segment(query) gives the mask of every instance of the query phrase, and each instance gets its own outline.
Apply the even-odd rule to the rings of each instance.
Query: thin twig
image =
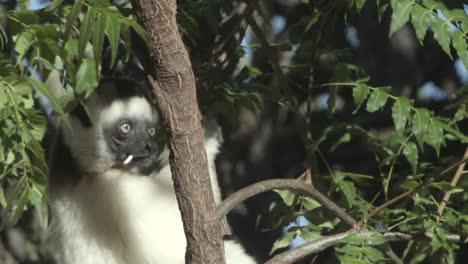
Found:
[[[257,194],[276,189],[294,190],[304,195],[310,196],[318,202],[325,208],[351,226],[356,225],[356,220],[345,212],[344,210],[317,190],[311,185],[292,179],[275,179],[271,180],[265,180],[248,186],[238,191],[231,195],[226,199],[217,207],[214,220],[219,221],[231,211],[239,203]]]
[[[459,161],[453,164],[439,173],[435,175],[428,178],[425,182],[420,184],[409,190],[386,202],[376,208],[371,212],[365,216],[356,224],[355,228],[358,230],[362,229],[362,226],[371,218],[386,208],[390,206],[408,196],[418,191],[434,181],[435,180],[445,175],[462,164],[466,163],[468,161],[468,157],[464,157]]]
[[[446,192],[441,202],[438,207],[437,212],[438,214],[436,218],[436,222],[439,223],[441,219],[446,206],[451,196],[451,192],[449,191],[447,192]],[[463,173],[465,166],[466,163],[461,163],[463,164],[460,164],[451,182],[451,186],[456,186],[458,183]],[[468,158],[468,146],[465,151],[464,158]]]
[[[380,249],[396,264],[403,264],[403,262],[401,258],[394,252],[390,245],[385,245]]]

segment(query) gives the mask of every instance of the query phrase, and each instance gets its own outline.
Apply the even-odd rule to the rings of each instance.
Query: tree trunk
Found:
[[[176,193],[184,224],[184,228],[187,241],[186,263],[224,263],[222,236],[219,222],[212,221],[215,208],[204,145],[204,140],[196,94],[195,80],[188,54],[179,34],[176,21],[176,0],[132,0],[132,4],[139,21],[144,27],[149,35],[150,69],[148,69],[155,81],[152,86],[152,90],[157,107],[169,136],[171,153],[170,162]]]

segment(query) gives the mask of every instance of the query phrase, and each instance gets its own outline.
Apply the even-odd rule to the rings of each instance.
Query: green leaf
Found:
[[[418,156],[419,152],[416,144],[412,142],[409,142],[405,144],[403,148],[403,153],[406,157],[412,168],[414,174],[416,171],[418,160]]]
[[[7,207],[7,203],[4,195],[3,186],[0,185],[0,204],[3,208]]]
[[[97,12],[95,8],[89,8],[85,18],[80,28],[80,34],[78,46],[78,55],[79,57],[83,57],[87,44],[91,36],[92,31],[94,31],[96,26],[95,20],[96,12]]]
[[[385,259],[384,255],[378,250],[372,247],[365,247],[364,246],[363,251],[364,254],[372,259],[377,260],[381,260]]]
[[[16,35],[26,27],[24,26],[30,25],[39,24],[39,18],[35,11],[28,10],[25,10],[21,11],[16,11],[12,13],[9,13],[8,16],[10,18],[11,26],[11,32],[8,32],[12,35]]]
[[[394,32],[395,32],[399,29],[405,24],[409,21],[411,11],[414,3],[413,1],[391,0],[391,5],[393,10],[389,35],[392,36]]]
[[[425,136],[426,136],[428,125],[430,119],[430,115],[428,110],[424,108],[416,108],[413,115],[412,126],[412,130],[414,134],[421,149],[422,151],[423,149],[423,145]]]
[[[439,44],[446,53],[452,60],[453,58],[452,57],[450,48],[451,36],[450,30],[446,22],[439,18],[436,18],[432,20],[431,30],[432,29],[434,33],[434,37]]]
[[[377,89],[373,91],[368,100],[366,110],[369,112],[374,112],[378,110],[384,106],[389,96],[389,94],[382,89]]]
[[[93,37],[92,40],[93,45],[94,55],[96,61],[96,65],[100,65],[101,63],[101,59],[104,41],[105,34],[105,30],[107,25],[107,16],[103,14],[97,14],[96,27],[97,27],[94,31]]]
[[[419,5],[414,5],[411,16],[411,20],[417,37],[421,45],[422,45],[430,24],[431,18],[430,16],[431,12],[430,10],[424,8]]]
[[[84,59],[78,70],[76,75],[77,81],[75,90],[77,94],[84,94],[85,98],[89,96],[94,90],[98,86],[98,82],[96,70],[96,63],[94,59],[88,58],[89,59]]]
[[[459,131],[458,129],[454,128],[453,128],[447,124],[443,123],[445,122],[436,121],[440,127],[441,127],[446,131],[454,135],[455,136],[464,143],[468,143],[468,136],[465,134]]]
[[[383,238],[385,237],[379,233],[375,233],[371,235],[366,237],[366,244],[371,246],[375,246],[383,244],[387,242],[387,239]]]
[[[462,192],[464,191],[463,188],[451,185],[449,182],[442,181],[440,182],[434,182],[429,185],[432,186],[442,191],[446,192],[455,193]]]
[[[19,219],[26,208],[27,200],[28,202],[29,192],[29,188],[27,182],[27,177],[23,176],[18,182],[15,187],[15,192],[14,190],[15,195],[13,196],[15,200],[15,201],[12,221],[15,225]]]
[[[304,31],[305,32],[309,31],[312,26],[317,22],[320,16],[320,13],[317,13],[312,16],[307,24],[307,25]]]
[[[52,11],[62,4],[62,2],[65,0],[53,0],[45,9],[45,11],[49,12]]]
[[[430,11],[438,9],[447,10],[447,8],[443,2],[439,0],[424,0],[424,6],[426,6]]]
[[[466,103],[464,103],[459,106],[456,113],[455,114],[453,120],[453,122],[458,122],[467,118],[468,118],[468,102]]]
[[[348,177],[354,180],[367,179],[373,179],[374,177],[367,175],[355,173],[345,172],[336,172],[336,174],[338,174],[342,176],[343,177]]]
[[[304,228],[302,229],[301,230],[301,234],[300,234],[303,239],[307,241],[313,241],[322,238],[321,232],[315,231],[313,231],[309,229]]]
[[[281,197],[283,201],[286,205],[291,206],[293,205],[296,197],[297,196],[295,192],[294,191],[286,190],[274,190],[274,192],[275,192]]]
[[[367,97],[369,93],[369,87],[364,83],[358,83],[353,89],[353,94],[354,102],[356,106],[356,108],[353,112],[354,115],[358,110],[364,101]]]
[[[295,237],[297,233],[295,230],[288,232],[279,239],[275,241],[270,253],[270,254],[276,251],[277,250],[288,246]]]
[[[367,239],[363,236],[362,236],[355,234],[350,234],[341,241],[347,243],[354,245],[362,245],[366,240]]]
[[[8,34],[7,36],[6,32],[3,27],[1,23],[0,25],[0,50],[3,50],[4,46],[8,41]]]
[[[351,134],[347,132],[348,133],[345,133],[332,147],[331,145],[330,151],[335,151],[337,147],[344,143],[350,142],[351,140]]]
[[[355,187],[353,183],[349,181],[344,180],[337,183],[345,196],[349,206],[350,209],[354,203],[355,200],[357,195]]]
[[[69,39],[65,44],[65,48],[67,60],[72,61],[78,54],[78,40],[73,39]]]
[[[388,2],[383,4],[379,4],[378,7],[378,19],[379,23],[381,23],[383,15],[384,15],[389,6]]]
[[[351,256],[347,255],[340,255],[338,256],[337,256],[341,263],[342,264],[369,264],[369,262],[367,261],[362,260],[356,257]],[[336,249],[338,249],[337,247]]]
[[[18,54],[20,56],[19,61],[22,61],[22,59],[26,54],[26,53],[34,42],[35,41],[35,37],[34,33],[30,30],[28,30],[23,32],[19,35],[15,44],[15,50]]]
[[[467,70],[468,68],[468,46],[467,42],[466,35],[464,35],[459,31],[455,31],[453,34],[452,44],[464,65]]]
[[[58,112],[62,117],[66,117],[65,113],[55,97],[52,93],[44,83],[31,77],[30,76],[27,80],[43,95],[49,100],[54,111]]]
[[[402,133],[406,125],[411,109],[411,102],[408,98],[404,97],[397,97],[392,108],[392,116],[395,126],[396,130]]]
[[[441,146],[444,141],[444,137],[443,128],[437,120],[433,118],[431,118],[429,123],[429,127],[426,139],[426,142],[432,146],[433,146],[436,151],[438,157],[439,155]]]
[[[73,24],[78,17],[79,13],[80,14],[83,2],[83,0],[76,0],[74,4],[68,17],[67,20],[64,33],[64,39],[69,39],[71,35],[71,31]]]
[[[328,109],[328,113],[331,114],[335,113],[336,107],[336,102],[338,90],[338,87],[334,86],[330,89],[330,93],[327,101]]]
[[[120,21],[117,19],[110,17],[109,17],[107,21],[106,31],[107,35],[111,48],[111,62],[110,67],[112,68],[115,63],[117,56],[119,43],[120,29]]]
[[[126,20],[126,21],[137,33],[143,40],[146,44],[147,45],[149,45],[149,40],[147,32],[145,31],[143,27],[134,21],[132,20]]]
[[[309,211],[313,210],[317,208],[321,207],[321,204],[319,203],[315,200],[307,196],[303,196],[302,198],[301,196],[302,203],[302,207],[303,205],[305,209]]]

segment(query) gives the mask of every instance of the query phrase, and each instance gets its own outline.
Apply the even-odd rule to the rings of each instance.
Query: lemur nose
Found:
[[[147,143],[145,146],[145,151],[149,152],[147,153],[152,153],[153,148],[151,143]]]

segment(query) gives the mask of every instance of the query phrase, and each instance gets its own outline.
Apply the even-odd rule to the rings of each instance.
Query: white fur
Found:
[[[86,178],[70,193],[55,198],[52,203],[54,212],[57,217],[51,225],[59,235],[56,242],[58,263],[67,264],[122,264],[126,263],[149,264],[168,263],[183,264],[186,246],[182,223],[173,187],[169,166],[165,166],[154,178],[127,173],[119,170],[109,170],[98,177]],[[247,255],[239,244],[227,240],[225,244],[227,263],[233,263],[246,264],[255,263],[252,258]]]
[[[53,215],[51,228],[57,263],[62,264],[183,264],[186,245],[182,222],[175,194],[169,165],[165,166],[151,177],[138,175],[123,170],[109,169],[109,162],[106,158],[108,150],[103,143],[101,126],[97,125],[90,129],[82,129],[78,120],[71,118],[71,123],[75,130],[64,129],[66,140],[80,166],[89,172],[72,188],[54,192],[50,195]],[[152,111],[147,101],[141,98],[133,98],[127,101],[117,101],[105,109],[92,108],[93,124],[101,124],[125,114],[132,117],[151,115]],[[214,166],[214,159],[218,152],[219,144],[217,138],[207,138],[206,147],[210,171],[211,182],[214,189],[215,201],[219,204],[221,196]],[[240,245],[230,241],[225,241],[227,264],[254,264],[254,260],[246,254]],[[166,150],[162,155],[168,155]]]
[[[142,97],[132,97],[127,100],[117,100],[113,102],[110,106],[102,110],[99,115],[99,120],[102,122],[111,122],[115,120],[124,116],[131,118],[137,117],[142,118],[150,118],[153,114],[152,109],[150,105],[146,99]]]

